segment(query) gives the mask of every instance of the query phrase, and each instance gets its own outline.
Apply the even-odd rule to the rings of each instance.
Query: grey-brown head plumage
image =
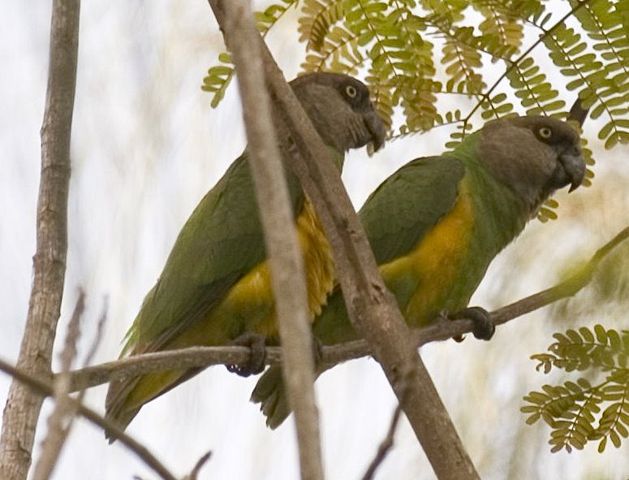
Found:
[[[323,72],[318,72],[301,76],[290,82],[291,86],[324,142],[340,152],[344,152],[352,148],[358,148],[371,142],[377,151],[384,143],[386,130],[382,121],[375,111],[370,100],[368,88],[360,81],[347,75]]]
[[[497,179],[513,190],[529,207],[532,215],[544,200],[556,190],[570,185],[570,192],[583,182],[586,167],[580,146],[579,135],[569,123],[554,118],[539,116],[522,116],[496,120],[488,123],[483,127],[479,147],[480,158]]]

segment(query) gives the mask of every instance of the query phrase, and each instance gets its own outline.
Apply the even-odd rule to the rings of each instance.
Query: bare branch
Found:
[[[607,243],[598,249],[589,261],[578,271],[565,280],[550,288],[524,298],[490,313],[490,317],[494,324],[498,326],[520,317],[535,310],[545,307],[557,301],[573,296],[589,284],[594,273],[604,258],[623,242],[629,238],[629,227],[626,227]],[[457,320],[439,320],[430,326],[414,331],[414,342],[419,347],[427,343],[443,340],[473,332],[473,322],[467,318]],[[332,350],[323,349],[323,357],[325,361],[332,363],[357,358],[370,354],[370,350],[365,340],[352,341],[334,348],[334,355],[330,355]]]
[[[201,469],[207,462],[210,458],[212,454],[212,451],[209,451],[201,457],[197,462],[193,468],[189,475],[185,476],[183,480],[197,480],[198,475]]]
[[[588,263],[584,265],[581,269],[566,280],[553,287],[523,299],[493,312],[491,317],[496,326],[502,324],[510,320],[557,301],[574,295],[590,282],[593,274],[603,259],[617,246],[629,237],[629,226],[620,231],[616,236],[597,251]]]
[[[79,24],[80,0],[54,0],[52,9],[48,83],[45,111],[41,134],[41,175],[37,211],[37,246],[33,261],[33,281],[26,324],[17,364],[19,368],[39,377],[45,377],[50,374],[52,351],[62,298],[66,265],[67,239],[67,203],[70,173],[70,139],[76,80]],[[30,464],[36,427],[43,398],[15,380],[11,385],[3,415],[3,425],[0,440],[0,478],[7,480],[21,480],[26,478]]]
[[[376,455],[370,464],[366,472],[362,478],[362,480],[372,480],[377,470],[384,460],[393,446],[395,433],[401,416],[401,407],[397,405],[394,412],[386,437],[381,443],[379,447]]]
[[[119,428],[113,423],[107,420],[93,410],[83,405],[75,399],[68,397],[67,400],[72,409],[73,409],[93,424],[110,433],[112,437],[118,440],[134,453],[149,467],[164,480],[177,480],[175,476],[167,470],[155,456],[144,446],[138,442]],[[19,369],[0,359],[0,370],[5,372],[13,377],[17,381],[21,382],[28,388],[34,391],[40,396],[50,396],[54,395],[54,389],[48,382],[38,378]]]
[[[61,355],[61,372],[54,376],[53,384],[56,402],[53,410],[48,419],[49,432],[43,442],[43,450],[34,471],[33,480],[45,480],[50,478],[73,422],[76,411],[68,400],[71,386],[71,377],[68,373],[72,363],[77,353],[76,345],[80,336],[80,321],[85,307],[85,293],[81,288],[74,312],[70,321],[64,349]],[[102,313],[98,321],[96,333],[83,363],[83,367],[89,364],[92,360],[100,343],[104,326],[107,316],[107,302],[106,300]],[[84,397],[85,389],[81,389],[77,398],[77,402],[81,403]]]
[[[298,439],[301,474],[302,479],[318,480],[323,478],[317,409],[314,398],[314,364],[303,260],[297,238],[282,161],[273,123],[270,98],[265,86],[265,78],[260,51],[261,39],[254,23],[249,0],[211,0],[210,4],[218,21],[221,25],[236,68],[248,141],[248,151],[268,255],[282,347],[285,355],[283,373],[286,383],[289,403],[294,412]]]
[[[103,337],[104,327],[107,320],[108,312],[108,298],[105,296],[103,308],[97,324],[96,332],[94,336],[93,340],[83,362],[84,367],[90,364],[95,355],[98,348],[101,342]]]
[[[122,359],[80,369],[72,372],[71,392],[95,386],[115,380],[133,377],[151,372],[171,370],[175,367],[182,370],[191,368],[221,364],[230,365],[245,363],[250,357],[250,348],[237,346],[227,347],[193,347],[177,350],[171,350],[126,357]],[[270,364],[275,364],[281,362],[282,356],[280,347],[266,347],[266,361]]]
[[[535,310],[545,307],[557,301],[573,296],[589,284],[594,273],[604,258],[623,242],[629,238],[629,227],[625,227],[607,243],[598,249],[589,261],[578,271],[565,280],[550,288],[524,298],[490,313],[490,317],[494,324],[498,326],[520,317]],[[427,343],[446,340],[453,337],[464,335],[473,331],[473,322],[467,318],[457,320],[439,320],[430,326],[414,331],[413,337],[416,345],[420,347]],[[370,349],[364,340],[357,340],[329,349],[323,348],[323,358],[332,365],[338,362],[370,355]]]
[[[77,346],[81,333],[80,325],[85,307],[85,292],[81,289],[79,289],[78,298],[72,316],[68,325],[67,333],[63,349],[60,355],[61,365],[61,372],[64,373],[69,371],[77,354]],[[61,380],[59,376],[57,380]]]
[[[183,369],[221,364],[233,364],[245,362],[250,354],[246,347],[194,347],[190,348],[140,355],[77,370],[69,373],[72,378],[70,392],[102,384],[114,379],[129,377],[174,368]],[[533,311],[547,306],[557,301],[574,295],[590,282],[601,261],[619,245],[629,238],[629,227],[626,227],[611,240],[597,250],[591,259],[577,272],[563,282],[492,312],[490,316],[496,326],[506,323]],[[412,331],[413,342],[418,347],[430,342],[441,341],[472,332],[473,324],[470,319],[449,320],[441,320],[428,327]],[[321,364],[330,368],[338,363],[374,354],[365,340],[356,340],[348,343],[331,346],[323,346],[321,350]],[[266,364],[276,364],[282,361],[281,347],[267,347]]]
[[[80,290],[77,302],[69,324],[64,348],[61,354],[61,373],[55,377],[53,385],[56,401],[55,406],[48,419],[48,432],[42,443],[43,447],[42,452],[34,469],[33,480],[45,480],[50,478],[55,467],[61,451],[71,427],[75,411],[69,401],[68,395],[70,384],[68,372],[77,353],[77,343],[80,336],[80,322],[85,308],[85,291]]]

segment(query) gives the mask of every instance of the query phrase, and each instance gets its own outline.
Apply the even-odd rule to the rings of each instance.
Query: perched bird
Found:
[[[478,307],[467,308],[469,301],[494,257],[520,234],[528,220],[535,216],[541,204],[556,190],[570,184],[570,192],[582,183],[586,171],[578,134],[568,123],[548,117],[530,116],[500,119],[489,122],[480,130],[469,136],[454,150],[441,156],[415,159],[403,166],[382,183],[368,198],[359,213],[386,287],[392,292],[407,323],[412,327],[423,327],[448,312],[450,318],[463,315],[476,321],[475,336],[487,339],[494,333],[487,312]],[[314,335],[322,345],[329,345],[356,339],[357,335],[351,327],[340,289],[337,285],[326,306],[314,323]],[[273,366],[262,376],[252,394],[252,401],[259,403],[270,427],[277,428],[290,412],[285,398],[280,366]]]
[[[149,292],[127,335],[121,356],[125,356],[195,346],[210,346],[246,343],[253,348],[250,365],[231,367],[232,371],[245,375],[263,371],[265,358],[253,355],[265,342],[278,343],[278,329],[262,230],[246,151],[232,164],[216,185],[205,195],[180,232],[157,283]],[[377,150],[384,143],[385,127],[373,108],[367,87],[359,81],[346,75],[327,73],[314,73],[293,79],[290,85],[341,169],[345,151],[372,143]],[[309,310],[314,320],[334,285],[334,267],[330,247],[318,218],[295,176],[287,171],[287,180],[300,244],[304,257]],[[124,429],[144,404],[167,391],[201,371],[197,368],[153,373],[111,382],[106,398],[106,417]]]

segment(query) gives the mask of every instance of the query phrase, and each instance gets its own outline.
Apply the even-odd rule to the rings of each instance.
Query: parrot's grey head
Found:
[[[584,178],[586,167],[580,146],[580,137],[572,126],[566,122],[551,117],[535,116],[521,116],[490,121],[483,127],[479,144],[479,153],[482,160],[496,178],[513,190],[528,204],[533,214],[544,200],[558,189],[570,185],[570,192],[580,186]]]
[[[347,75],[323,72],[318,72],[300,76],[289,83],[324,142],[341,152],[354,148],[359,148],[369,143],[373,144],[374,150],[378,150],[384,143],[386,129],[382,121],[374,109],[370,99],[368,88],[360,81]]]

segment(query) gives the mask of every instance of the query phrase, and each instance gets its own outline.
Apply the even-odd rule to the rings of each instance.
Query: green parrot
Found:
[[[234,344],[248,344],[252,347],[251,363],[244,366],[231,366],[230,370],[245,375],[262,372],[264,365],[264,343],[276,344],[278,340],[278,329],[261,225],[246,151],[231,165],[219,182],[205,195],[180,232],[157,283],[148,293],[127,335],[121,356],[196,346],[212,346]],[[345,151],[372,143],[376,150],[383,145],[386,129],[371,105],[368,88],[360,81],[345,75],[321,72],[298,77],[289,84],[341,169]],[[287,171],[287,180],[299,241],[304,257],[309,308],[312,319],[318,314],[334,284],[334,267],[330,246],[312,206],[294,175]],[[203,369],[158,372],[111,382],[106,399],[106,417],[125,429],[144,404],[198,373]],[[262,356],[253,354],[261,348]]]
[[[468,136],[455,150],[438,157],[418,158],[406,164],[389,177],[371,194],[360,211],[359,215],[386,286],[394,295],[409,327],[421,327],[450,312],[450,318],[465,316],[476,321],[475,337],[489,339],[494,331],[487,312],[478,307],[466,307],[494,257],[520,234],[528,220],[535,216],[541,204],[557,189],[570,185],[570,192],[583,182],[585,167],[578,134],[568,123],[548,117],[528,116],[490,121],[480,130]],[[341,291],[337,284],[322,313],[314,320],[314,336],[323,346],[354,340],[358,338],[349,321]],[[290,413],[283,389],[281,366],[271,366],[260,379],[252,394],[252,402],[260,403],[269,427],[276,428]]]

